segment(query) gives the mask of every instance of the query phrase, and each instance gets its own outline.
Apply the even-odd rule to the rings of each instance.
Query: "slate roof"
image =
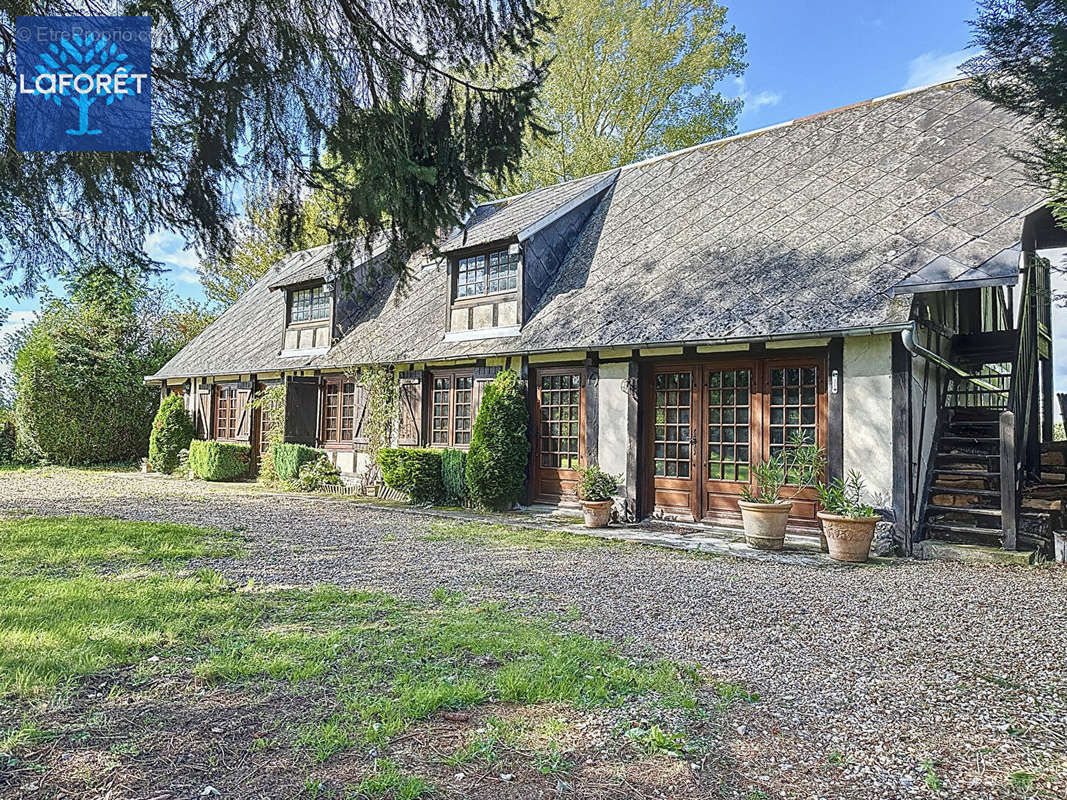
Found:
[[[942,283],[971,275],[1004,282],[1013,280],[1010,250],[1019,243],[1024,215],[1046,200],[1043,191],[1029,184],[1010,151],[1024,147],[1030,123],[975,98],[963,80],[864,103],[623,167],[569,250],[557,278],[517,337],[444,342],[447,276],[440,262],[420,263],[413,284],[403,293],[392,283],[350,319],[351,329],[328,353],[297,366],[277,358],[284,313],[282,293],[265,291],[277,267],[154,377],[174,377],[382,362],[407,362],[544,351],[709,342],[899,326],[910,318],[909,287],[933,275]],[[589,189],[603,174],[478,208],[469,223],[465,246],[507,237]]]

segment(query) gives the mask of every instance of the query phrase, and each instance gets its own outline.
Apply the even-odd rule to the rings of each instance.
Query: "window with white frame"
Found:
[[[503,250],[458,258],[457,266],[456,298],[459,299],[516,290],[517,286],[519,258],[519,254]]]

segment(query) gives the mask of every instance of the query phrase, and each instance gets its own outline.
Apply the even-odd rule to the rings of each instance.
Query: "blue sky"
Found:
[[[975,0],[895,0],[806,0],[752,0],[732,3],[726,0],[729,21],[747,37],[749,66],[743,78],[726,82],[721,88],[724,93],[745,98],[745,109],[738,123],[743,132],[871,98],[952,78],[959,63],[967,58],[971,35],[968,21],[976,14]],[[167,263],[169,270],[162,278],[180,296],[202,298],[196,275],[197,257],[177,235],[164,231],[153,234],[147,242],[149,253]],[[13,312],[6,329],[28,319],[36,305],[33,299],[7,304]],[[1067,360],[1063,362],[1060,388],[1067,386]],[[1067,333],[1067,318],[1058,330]]]

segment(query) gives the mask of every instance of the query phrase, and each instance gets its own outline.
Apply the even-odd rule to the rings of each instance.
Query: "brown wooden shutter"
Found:
[[[213,430],[213,402],[214,394],[212,385],[199,385],[196,394],[196,412],[195,416],[197,436],[201,439],[211,439]]]
[[[286,395],[285,442],[315,446],[317,433],[320,401],[319,394],[319,379],[314,377],[301,377],[293,376],[288,379]]]
[[[369,437],[366,425],[366,419],[368,412],[368,392],[366,388],[356,382],[355,387],[353,418],[353,440],[357,443],[368,443]]]
[[[418,446],[422,444],[423,418],[423,397],[424,371],[420,370],[400,372],[398,397],[399,405],[399,419],[398,444],[404,446]]]
[[[235,438],[240,440],[251,441],[251,408],[248,404],[252,394],[251,384],[242,384],[237,388],[236,395],[237,406],[236,411],[237,420]]]
[[[473,391],[472,400],[473,406],[472,425],[476,420],[486,386],[493,381],[502,368],[499,367],[475,367],[473,374]]]

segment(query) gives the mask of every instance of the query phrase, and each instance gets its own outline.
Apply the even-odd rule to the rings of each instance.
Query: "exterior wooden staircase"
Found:
[[[1000,417],[1007,407],[1004,395],[964,384],[964,379],[951,380],[947,398],[965,398],[969,404],[946,404],[942,409],[942,417],[923,522],[924,537],[964,544],[975,544],[1003,547],[1003,521],[1001,489],[1001,458]],[[1011,380],[1009,375],[995,382]]]

